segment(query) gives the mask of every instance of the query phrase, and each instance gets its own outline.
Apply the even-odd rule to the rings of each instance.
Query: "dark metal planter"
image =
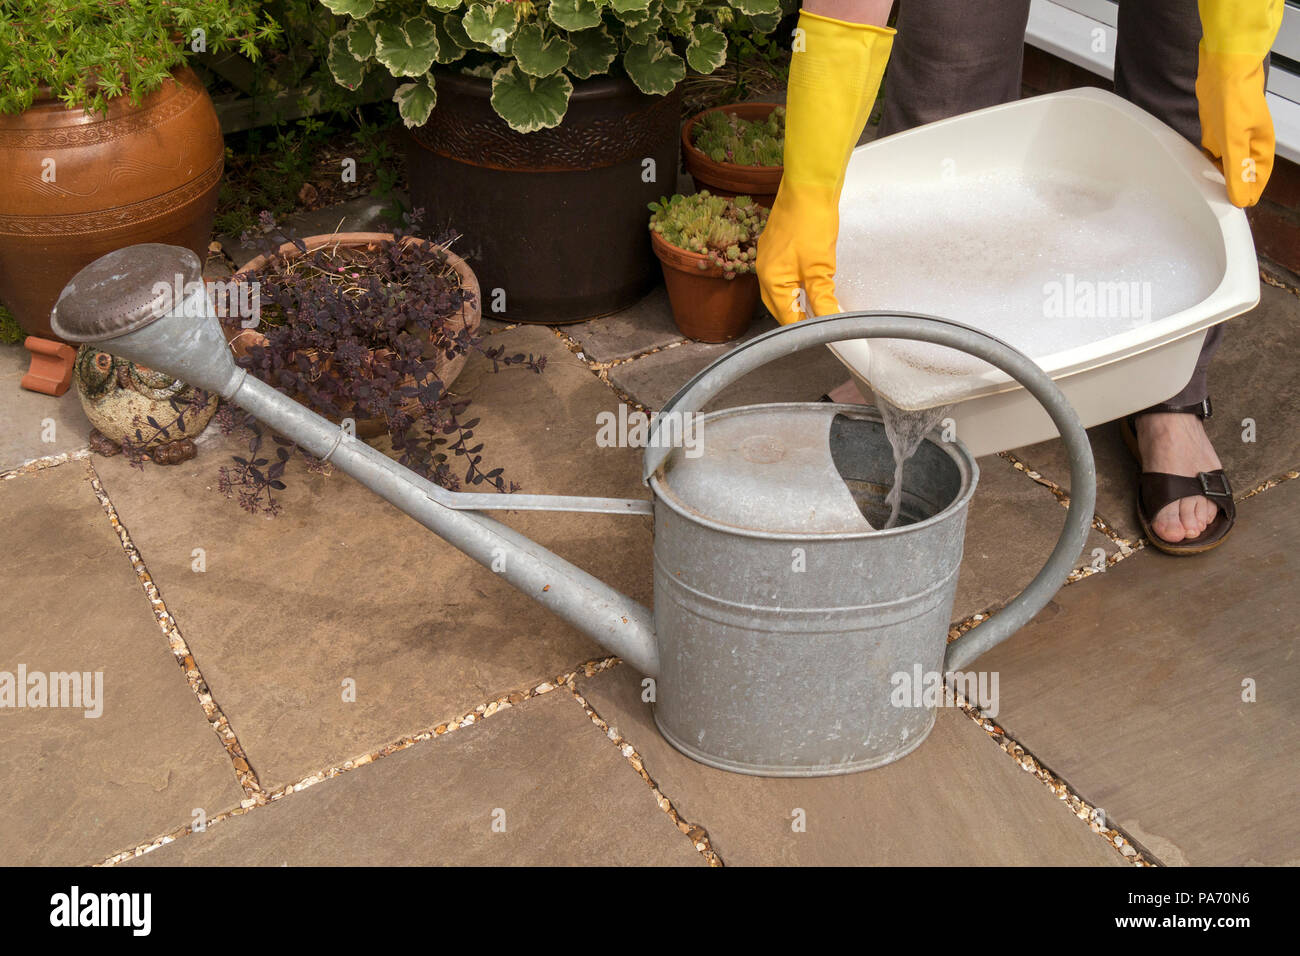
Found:
[[[559,127],[527,134],[516,133],[491,109],[489,80],[443,73],[437,77],[438,104],[426,125],[410,131],[408,168],[413,206],[425,209],[425,226],[433,231],[451,228],[462,235],[454,248],[469,260],[481,282],[484,314],[523,323],[574,323],[633,305],[657,283],[659,271],[646,228],[648,203],[676,191],[680,93],[648,97],[626,79],[605,77],[576,83],[565,119]],[[646,159],[654,159],[654,181],[645,182]]]

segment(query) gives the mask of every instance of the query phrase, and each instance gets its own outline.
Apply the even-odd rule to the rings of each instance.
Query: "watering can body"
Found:
[[[203,289],[197,256],[176,247],[148,244],[111,252],[77,274],[65,289],[50,320],[58,335],[163,371],[239,405],[309,452],[332,463],[599,642],[655,681],[655,720],[668,741],[691,757],[722,769],[763,775],[804,776],[860,771],[896,760],[920,744],[935,721],[933,704],[893,695],[896,676],[954,672],[1025,624],[1061,587],[1087,539],[1095,493],[1095,473],[1086,435],[1064,397],[1032,360],[974,329],[932,317],[873,312],[813,319],[767,333],[737,347],[688,382],[661,411],[646,448],[644,475],[655,499],[596,499],[565,496],[450,493],[417,475],[236,367]],[[867,519],[892,483],[893,461],[879,415],[866,407],[819,404],[752,406],[704,415],[700,459],[659,438],[660,423],[696,413],[726,385],[763,364],[798,350],[856,337],[912,338],[967,351],[1009,373],[1041,402],[1059,429],[1071,459],[1072,496],[1062,536],[1043,570],[1012,603],[948,648],[947,639],[968,506],[978,479],[977,465],[961,443],[927,436],[914,458],[903,500],[904,525],[876,532]],[[655,516],[655,613],[481,512],[491,509],[585,511]],[[159,301],[156,289],[175,285],[199,301]]]
[[[892,693],[901,680],[910,681],[916,668],[940,681],[969,505],[979,469],[960,444],[926,440],[910,461],[900,528],[876,532],[853,517],[870,516],[872,526],[883,527],[889,509],[882,504],[893,480],[894,462],[880,416],[873,408],[820,404],[747,406],[710,414],[699,423],[708,458],[695,461],[674,455],[650,482],[655,493],[654,612],[659,658],[654,720],[676,748],[712,767],[760,775],[798,776],[856,772],[894,761],[921,744],[935,722],[934,704]],[[762,502],[775,503],[775,514],[765,514]]]

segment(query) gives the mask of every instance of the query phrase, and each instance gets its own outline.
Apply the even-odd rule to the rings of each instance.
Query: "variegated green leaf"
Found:
[[[694,27],[685,55],[690,67],[700,73],[709,74],[725,63],[727,56],[727,40],[722,31],[712,24],[700,23]]]
[[[547,36],[540,23],[528,23],[520,26],[515,34],[513,54],[519,66],[524,72],[537,77],[547,77],[559,72],[568,63],[570,52],[569,43],[564,37],[557,35]]]
[[[689,38],[692,34],[696,19],[696,9],[690,6],[684,6],[678,10],[666,9],[663,19],[668,31],[675,36]]]
[[[527,133],[558,126],[563,120],[572,90],[572,82],[562,73],[542,78],[529,76],[512,63],[500,69],[493,75],[491,102],[494,109],[516,132]]]
[[[364,70],[364,62],[356,58],[348,51],[347,44],[346,31],[340,31],[331,37],[327,59],[327,64],[336,82],[349,90],[356,90],[362,82]]]
[[[456,44],[465,50],[478,49],[485,51],[489,49],[486,45],[475,43],[468,35],[465,30],[460,16],[455,14],[442,17],[441,26]]]
[[[460,34],[464,39],[464,46],[453,33],[448,30],[447,24],[452,21],[459,25],[457,16],[438,16],[433,20],[438,43],[438,51],[434,61],[440,64],[447,64],[455,62],[463,57],[472,44],[461,29]]]
[[[663,8],[661,0],[650,0],[649,6],[643,15],[644,19],[636,23],[626,23],[624,32],[625,42],[629,45],[647,42],[658,34],[659,30],[662,25],[661,16]]]
[[[769,34],[777,27],[783,16],[782,10],[778,9],[772,13],[755,14],[749,15],[749,22],[753,33],[764,34]]]
[[[367,21],[352,21],[346,31],[347,48],[349,53],[358,60],[364,61],[374,56],[376,52],[375,28],[373,24]]]
[[[376,32],[376,58],[395,76],[420,76],[426,74],[438,53],[437,39],[432,22],[421,17],[406,19],[401,25],[390,23],[381,23]]]
[[[476,3],[470,6],[463,19],[463,25],[468,36],[477,43],[484,44],[494,52],[503,54],[509,52],[508,42],[516,31],[518,18],[516,6],[509,0],[499,0],[491,3]]]
[[[426,76],[414,82],[402,84],[395,92],[393,99],[398,104],[400,116],[407,127],[421,126],[427,121],[436,101],[436,92],[432,77]]]
[[[578,31],[593,28],[601,24],[601,3],[591,0],[551,0],[548,10],[550,20],[566,31]]]
[[[781,12],[780,0],[732,0],[732,4],[743,13],[751,16],[776,13]]]
[[[601,27],[570,33],[568,38],[572,48],[566,70],[577,79],[586,79],[592,76],[606,73],[618,53],[618,45],[605,27]]]
[[[463,0],[427,0],[428,5],[439,11],[450,11],[459,8],[462,4]]]
[[[654,95],[668,93],[685,77],[686,63],[662,40],[655,39],[648,42],[634,45],[628,48],[623,57],[623,64],[630,78],[642,92]]]
[[[322,4],[333,13],[348,16],[359,19],[368,16],[375,8],[376,0],[321,0]]]
[[[611,10],[622,19],[624,14],[646,13],[649,8],[650,0],[611,0],[610,5]]]

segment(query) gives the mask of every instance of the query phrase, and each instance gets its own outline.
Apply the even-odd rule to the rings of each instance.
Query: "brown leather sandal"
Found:
[[[1138,483],[1137,512],[1144,533],[1154,547],[1172,556],[1198,554],[1216,548],[1234,528],[1236,513],[1232,490],[1225,472],[1220,468],[1191,477],[1157,472],[1140,471]],[[1217,503],[1219,510],[1213,521],[1195,538],[1176,543],[1167,541],[1153,531],[1151,523],[1161,508],[1183,497],[1204,496]],[[1136,419],[1139,415],[1156,412],[1192,413],[1204,420],[1212,416],[1212,406],[1208,397],[1204,401],[1190,405],[1157,404],[1121,420],[1121,433],[1125,443],[1141,468],[1142,464],[1136,433]]]

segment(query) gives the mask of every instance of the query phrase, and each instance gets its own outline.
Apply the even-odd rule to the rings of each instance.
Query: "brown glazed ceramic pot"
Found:
[[[615,312],[633,304],[655,287],[657,274],[645,232],[646,204],[675,192],[681,92],[658,96],[644,95],[627,78],[599,77],[575,82],[564,119],[558,127],[522,134],[513,131],[491,107],[492,82],[483,78],[438,72],[438,102],[426,125],[409,131],[408,166],[412,205],[425,211],[424,227],[434,235],[449,229],[460,235],[456,247],[474,266],[493,316],[513,322],[567,324]]]
[[[23,113],[0,115],[0,297],[27,334],[54,339],[48,316],[63,287],[80,269],[106,253],[136,243],[157,242],[184,246],[205,260],[223,167],[224,146],[219,122],[207,92],[191,69],[178,68],[163,86],[134,107],[126,95],[110,100],[106,114],[66,108],[56,99],[39,99]]]

